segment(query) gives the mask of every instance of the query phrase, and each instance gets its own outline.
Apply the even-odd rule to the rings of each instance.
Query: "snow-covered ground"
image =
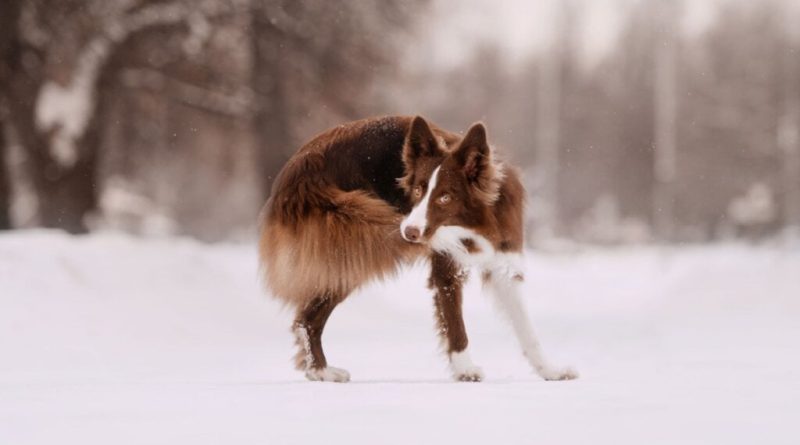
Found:
[[[291,367],[290,313],[262,294],[253,246],[205,245],[189,240],[146,240],[107,234],[75,238],[51,232],[25,232],[0,235],[0,444],[275,444],[292,443],[667,444],[800,443],[800,251],[740,246],[692,247],[668,250],[641,248],[556,255],[529,254],[526,288],[527,303],[547,353],[558,364],[572,364],[582,373],[579,381],[544,382],[529,372],[508,329],[473,282],[467,289],[465,314],[473,359],[483,367],[488,380],[478,384],[451,382],[433,330],[432,304],[422,267],[410,269],[395,281],[366,287],[335,311],[324,338],[330,363],[350,370],[353,380],[349,384],[309,383]]]

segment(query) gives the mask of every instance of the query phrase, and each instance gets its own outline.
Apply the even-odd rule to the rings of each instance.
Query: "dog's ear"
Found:
[[[415,116],[412,122],[405,141],[403,151],[403,160],[408,167],[413,166],[416,160],[423,157],[432,157],[444,155],[433,133],[425,119],[419,116]]]
[[[475,123],[470,128],[453,155],[456,160],[463,170],[468,180],[472,183],[481,182],[485,180],[491,180],[491,177],[485,177],[492,174],[491,151],[487,141],[486,129],[482,123]]]
[[[499,195],[499,189],[504,177],[503,171],[495,163],[492,158],[493,154],[487,140],[487,134],[485,126],[481,123],[475,123],[469,129],[457,148],[453,153],[453,157],[464,173],[470,185],[475,191],[479,199],[488,205],[492,205],[497,199]]]

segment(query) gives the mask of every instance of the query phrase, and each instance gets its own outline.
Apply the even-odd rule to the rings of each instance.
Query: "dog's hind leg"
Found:
[[[326,323],[333,310],[342,299],[327,295],[315,298],[298,310],[293,326],[293,331],[295,335],[298,348],[298,352],[295,358],[297,368],[305,372],[305,376],[310,380],[317,381],[348,382],[350,378],[349,373],[343,369],[329,367],[322,347],[321,338]]]
[[[455,380],[476,382],[483,380],[483,374],[480,368],[473,364],[467,350],[468,340],[462,314],[462,287],[465,275],[460,266],[457,265],[449,255],[436,253],[431,258],[431,273],[429,285],[435,292],[434,298],[438,331],[448,355],[453,376]]]
[[[539,341],[531,325],[524,306],[520,297],[521,275],[510,273],[505,269],[493,271],[485,271],[483,275],[484,288],[488,291],[494,300],[499,311],[508,319],[519,342],[524,355],[537,374],[546,380],[568,380],[578,378],[578,373],[570,368],[558,368],[551,365],[544,359]]]

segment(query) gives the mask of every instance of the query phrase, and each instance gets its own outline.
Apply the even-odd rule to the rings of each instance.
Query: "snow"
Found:
[[[48,81],[43,84],[37,97],[36,112],[36,121],[38,129],[45,133],[50,131],[54,132],[50,155],[62,165],[69,167],[73,166],[79,157],[75,143],[83,134],[94,111],[94,96],[93,92],[96,73],[91,73],[91,77],[84,77],[76,76],[77,81],[72,82],[66,86],[62,86],[57,83]]]
[[[434,331],[432,305],[422,266],[410,269],[393,281],[370,285],[335,310],[324,339],[330,364],[349,370],[353,380],[346,384],[308,382],[292,366],[291,313],[263,294],[258,278],[254,245],[209,245],[177,238],[141,239],[112,234],[72,237],[53,232],[33,231],[0,235],[0,444],[179,444],[388,443],[705,444],[798,443],[800,439],[800,250],[734,245],[664,249],[644,247],[553,255],[528,254],[523,288],[526,302],[548,358],[556,365],[574,365],[582,376],[576,381],[545,382],[530,372],[511,332],[473,281],[464,298],[471,357],[487,376],[483,383],[453,383]]]

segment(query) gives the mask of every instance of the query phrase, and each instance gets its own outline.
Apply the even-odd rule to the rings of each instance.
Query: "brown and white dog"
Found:
[[[431,267],[429,286],[434,291],[435,315],[454,378],[461,381],[481,381],[483,371],[471,362],[461,308],[463,283],[469,269],[477,269],[501,312],[508,318],[529,363],[538,374],[549,381],[577,378],[574,370],[555,368],[545,361],[520,299],[520,283],[523,279],[523,211],[524,191],[516,171],[494,159],[483,124],[474,124],[463,138],[426,122],[422,117],[384,117],[356,121],[328,130],[307,143],[288,162],[276,180],[263,216],[260,250],[266,284],[273,295],[297,309],[293,329],[299,349],[295,364],[311,380],[346,382],[350,377],[348,371],[328,366],[321,342],[323,328],[334,307],[368,281],[393,275],[401,265],[428,256]]]

